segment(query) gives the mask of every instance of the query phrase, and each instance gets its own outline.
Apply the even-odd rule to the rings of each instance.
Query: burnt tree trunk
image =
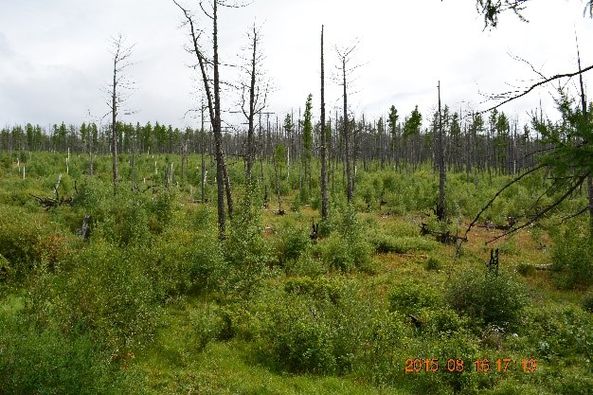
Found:
[[[437,147],[439,178],[439,188],[436,212],[437,216],[440,221],[444,220],[446,216],[445,199],[446,174],[445,159],[442,118],[441,107],[441,91],[440,80],[438,83],[438,132]]]
[[[326,135],[325,104],[325,88],[324,59],[324,27],[322,24],[321,37],[321,113],[320,120],[321,124],[320,129],[320,148],[321,170],[321,215],[322,221],[327,221],[329,217],[328,179],[327,168],[327,148],[328,140]]]
[[[352,201],[353,193],[351,161],[351,157],[349,127],[348,112],[347,89],[346,66],[346,56],[342,57],[343,95],[343,122],[344,154],[345,164],[346,186],[347,201],[350,203]]]

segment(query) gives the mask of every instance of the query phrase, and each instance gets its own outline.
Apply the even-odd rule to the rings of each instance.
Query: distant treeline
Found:
[[[458,113],[451,113],[445,106],[442,117],[446,160],[449,169],[457,171],[483,170],[506,174],[514,174],[535,164],[537,153],[547,150],[536,131],[526,125],[520,128],[517,122],[511,121],[504,113],[493,111],[486,120],[481,114],[470,114],[462,118]],[[401,123],[393,106],[388,117],[370,121],[363,118],[351,121],[349,127],[353,136],[352,158],[357,166],[367,167],[368,162],[378,161],[382,167],[416,168],[419,164],[434,161],[436,149],[436,113],[427,127],[422,127],[422,115],[416,110]],[[84,123],[80,125],[61,124],[52,126],[49,130],[37,125],[16,126],[0,130],[0,150],[7,152],[41,151],[104,154],[110,153],[111,142],[110,125],[98,126],[94,123]],[[157,123],[149,123],[144,124],[117,123],[118,144],[121,153],[167,153],[171,154],[198,153],[212,154],[214,140],[209,130],[188,128],[182,129]],[[282,123],[277,117],[261,116],[257,125],[257,155],[259,159],[271,160],[274,154],[274,147],[282,143],[287,149],[288,166],[300,159],[303,152],[302,120],[288,114]],[[343,118],[336,115],[337,122],[330,119],[325,128],[330,134],[328,148],[330,161],[336,163],[341,162],[345,155],[343,136]],[[222,140],[226,155],[241,157],[246,153],[246,132],[227,129]],[[314,135],[313,155],[318,157],[320,124],[316,123]]]

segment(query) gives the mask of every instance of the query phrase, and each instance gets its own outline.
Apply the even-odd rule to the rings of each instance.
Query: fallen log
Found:
[[[39,204],[47,210],[60,206],[65,204],[72,205],[73,200],[71,197],[67,198],[62,197],[58,199],[30,194],[32,197],[36,199]]]
[[[468,241],[467,237],[463,237],[456,235],[451,234],[449,231],[443,232],[439,231],[431,230],[426,223],[422,223],[420,232],[422,236],[429,235],[435,236],[435,239],[439,242],[445,244],[455,244],[458,242],[466,242]]]
[[[513,228],[513,226],[517,223],[517,219],[514,217],[510,216],[508,217],[507,218],[507,224],[497,224],[493,222],[488,220],[483,223],[484,224],[477,225],[477,227],[489,229],[487,230],[494,230],[492,229],[507,231]]]

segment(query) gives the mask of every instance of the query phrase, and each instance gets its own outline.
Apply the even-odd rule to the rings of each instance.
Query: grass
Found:
[[[303,274],[287,273],[285,268],[269,267],[259,287],[237,302],[229,303],[227,293],[234,292],[226,288],[200,293],[171,296],[162,306],[164,312],[154,339],[145,348],[136,350],[121,367],[137,392],[160,394],[189,393],[212,394],[389,394],[417,393],[418,387],[446,393],[458,387],[481,388],[487,393],[557,393],[573,384],[584,385],[588,382],[570,378],[591,373],[582,355],[541,359],[541,370],[533,376],[517,373],[509,376],[481,377],[473,373],[462,378],[439,376],[407,376],[402,374],[406,358],[428,357],[437,352],[452,354],[457,350],[449,344],[458,341],[484,355],[540,358],[539,340],[552,342],[554,334],[542,332],[541,339],[530,338],[529,330],[535,323],[527,322],[517,338],[507,334],[499,341],[486,339],[485,329],[473,322],[452,335],[425,332],[415,327],[406,315],[399,317],[407,332],[403,334],[405,340],[399,347],[381,350],[384,354],[392,357],[392,365],[382,368],[385,382],[377,382],[369,371],[352,370],[339,376],[286,373],[261,360],[262,334],[257,328],[265,323],[267,310],[284,296],[282,292],[286,283]],[[395,215],[376,210],[359,214],[363,237],[374,246],[372,271],[353,270],[345,272],[325,268],[309,276],[314,280],[355,284],[355,295],[373,308],[388,311],[391,291],[416,283],[419,291],[443,296],[453,279],[470,269],[484,270],[491,248],[500,248],[500,270],[511,275],[526,288],[529,298],[529,308],[540,312],[567,307],[579,309],[587,290],[561,290],[556,286],[550,271],[536,271],[524,276],[518,275],[521,265],[550,264],[551,239],[545,231],[530,228],[512,237],[485,245],[500,232],[475,226],[458,257],[454,246],[439,244],[429,236],[419,236],[419,224],[426,220],[421,210]],[[71,225],[83,210],[65,207],[48,212],[38,208],[27,194],[49,195],[48,186],[57,179],[52,172],[21,181],[13,175],[0,178],[0,204],[21,209],[36,222],[50,222],[75,239]],[[274,246],[281,235],[280,229],[288,223],[307,230],[319,219],[319,213],[306,204],[297,212],[287,211],[285,216],[275,215],[276,206],[273,201],[268,208],[261,211],[261,228],[266,245]],[[242,332],[228,340],[222,340],[215,332],[204,341],[204,334],[198,332],[196,320],[216,316],[210,308],[228,310]],[[0,285],[0,315],[9,316],[27,312],[29,283]],[[202,205],[190,201],[188,188],[178,188],[176,197],[180,204],[170,227],[185,227],[183,222]],[[421,320],[446,320],[434,306],[421,306],[417,315]],[[593,333],[593,321],[582,318],[578,341],[592,341],[587,333]],[[322,249],[328,239],[320,239],[305,252],[311,260],[320,261],[317,251]],[[462,232],[469,222],[467,218],[454,218],[456,225]],[[285,207],[293,200],[293,195],[284,198]],[[427,271],[427,263],[431,258],[436,264]],[[338,206],[331,208],[334,218],[338,216]],[[416,181],[432,177],[422,173]],[[564,387],[553,387],[556,378]],[[109,186],[109,180],[103,173],[104,182]],[[154,242],[145,248],[156,248]]]
[[[192,329],[188,317],[195,311],[203,311],[203,300],[187,299],[169,308],[156,342],[145,354],[134,361],[132,369],[145,378],[146,392],[157,394],[193,393],[206,394],[352,394],[402,394],[407,393],[396,389],[380,390],[370,385],[359,382],[356,378],[340,377],[323,377],[312,375],[295,375],[276,372],[272,371],[254,358],[256,351],[251,343],[243,340],[219,341],[210,342],[200,353],[196,351],[195,337],[191,335]]]

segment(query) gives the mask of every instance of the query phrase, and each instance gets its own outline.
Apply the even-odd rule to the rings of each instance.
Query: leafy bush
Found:
[[[233,218],[227,238],[224,242],[224,256],[230,267],[230,270],[226,279],[226,286],[236,291],[238,295],[251,293],[256,287],[265,275],[268,267],[272,266],[274,261],[271,246],[267,243],[262,234],[259,212],[253,205],[250,199],[245,199],[240,209]]]
[[[198,310],[192,310],[190,313],[190,321],[198,342],[198,350],[203,350],[208,343],[221,337],[225,328],[225,320],[219,308],[214,305],[207,305],[203,308]]]
[[[353,287],[345,283],[322,280],[301,279],[287,284],[285,294],[270,304],[270,312],[263,332],[261,348],[266,359],[273,361],[274,365],[283,370],[296,373],[335,374],[347,373],[354,368],[376,361],[376,357],[385,349],[389,349],[398,345],[403,327],[400,320],[391,319],[389,314],[363,302],[355,295]]]
[[[425,269],[429,271],[437,271],[441,269],[443,265],[439,259],[435,257],[431,256],[426,260],[425,265]]]
[[[367,270],[371,270],[371,248],[363,234],[362,227],[359,223],[354,210],[351,206],[347,206],[342,212],[336,225],[337,233],[332,233],[320,246],[322,259],[329,267],[343,271],[350,271],[354,269]]]
[[[556,394],[562,395],[583,394],[588,395],[592,393],[593,384],[593,380],[588,371],[576,371],[554,379],[551,384],[551,390]]]
[[[439,295],[430,287],[423,286],[418,283],[413,282],[409,283],[401,284],[391,291],[389,296],[390,308],[394,311],[399,311],[406,314],[418,313],[423,308],[438,306],[440,304]]]
[[[22,278],[38,265],[44,265],[54,267],[69,254],[71,238],[59,232],[56,226],[50,223],[40,215],[34,215],[15,207],[0,206],[0,254],[9,264],[12,274],[17,278]]]
[[[159,302],[163,296],[145,271],[141,260],[134,259],[134,252],[121,250],[105,243],[96,243],[87,248],[80,250],[78,255],[70,258],[70,271],[58,274],[40,276],[32,285],[29,313],[36,317],[38,322],[48,325],[54,323],[72,333],[89,334],[96,341],[101,343],[118,358],[123,358],[134,350],[142,348],[151,339],[156,329],[159,310]]]
[[[107,200],[112,192],[111,189],[106,188],[105,184],[101,182],[95,177],[82,177],[77,187],[78,191],[74,198],[74,203],[75,205],[83,208],[89,212],[94,212],[99,205]]]
[[[593,284],[593,245],[586,229],[573,226],[569,226],[561,233],[555,237],[555,242],[552,253],[553,265],[553,269],[559,272],[557,278],[558,285],[564,288],[573,288],[581,286],[585,286]]]
[[[18,316],[16,317],[0,317],[0,381],[3,393],[10,394],[43,393],[86,394],[117,392],[122,375],[108,364],[109,356],[100,349],[90,336],[81,336],[67,337],[55,329],[36,329],[33,324]]]
[[[593,346],[593,316],[579,308],[572,306],[564,306],[552,305],[542,309],[530,308],[525,311],[526,325],[520,329],[528,336],[533,353],[550,360],[559,357],[564,357],[578,355],[588,358],[592,357],[591,351]]]
[[[335,304],[339,302],[343,291],[339,285],[324,278],[314,279],[307,277],[301,277],[303,278],[290,279],[286,281],[284,289],[287,294],[296,295],[305,295],[312,298],[317,301],[322,300],[329,301]]]
[[[423,309],[420,315],[420,318],[423,323],[422,329],[422,333],[436,338],[443,337],[450,337],[464,331],[468,324],[467,319],[459,315],[457,312],[450,308],[442,307],[443,308]]]
[[[173,211],[175,207],[175,194],[169,191],[161,191],[151,200],[147,210],[152,216],[150,219],[150,229],[157,234],[161,233],[170,223],[173,217]]]
[[[276,248],[280,264],[284,265],[288,262],[298,260],[299,258],[311,244],[309,237],[305,229],[290,224],[286,224],[280,228]]]
[[[169,229],[155,242],[150,250],[140,249],[134,250],[136,260],[145,262],[147,272],[151,277],[155,287],[159,289],[166,295],[177,295],[189,292],[197,292],[214,289],[219,287],[227,270],[216,232],[198,232],[190,230],[176,229]]]
[[[31,267],[38,257],[36,249],[41,233],[46,230],[42,228],[42,222],[37,218],[17,208],[5,206],[0,206],[0,218],[3,218],[0,222],[0,252],[15,268],[22,269],[26,267]]]
[[[328,267],[321,260],[314,258],[312,251],[307,250],[305,253],[301,254],[297,260],[291,262],[284,267],[287,275],[306,276],[316,277],[327,272]]]
[[[331,235],[328,239],[324,241],[322,250],[322,259],[331,268],[343,271],[348,271],[352,270],[356,267],[355,258],[352,254],[348,244],[342,238],[337,235]]]
[[[117,195],[116,198],[106,204],[105,211],[98,216],[98,233],[111,242],[120,246],[131,246],[149,243],[150,234],[149,227],[149,220],[145,201],[141,195],[128,196],[122,192]]]
[[[489,272],[485,273],[473,270],[462,274],[452,281],[447,290],[447,300],[454,309],[475,319],[484,325],[496,325],[503,328],[512,328],[518,326],[521,311],[526,303],[526,296],[523,286],[516,282],[506,274],[502,273],[498,275]]]

